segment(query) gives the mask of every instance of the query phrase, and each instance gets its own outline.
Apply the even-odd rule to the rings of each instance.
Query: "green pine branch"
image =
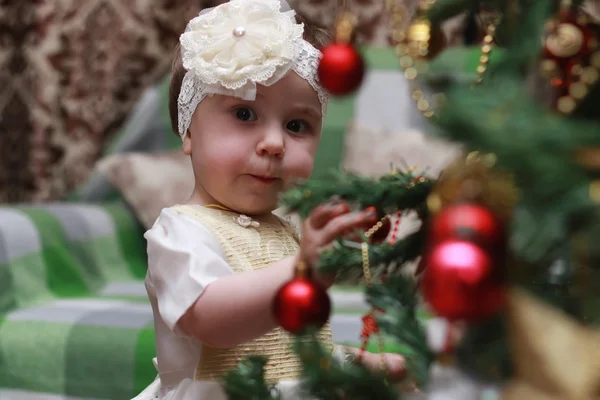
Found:
[[[471,150],[496,154],[499,168],[512,174],[520,191],[520,200],[510,225],[512,257],[532,266],[525,276],[539,276],[533,272],[543,272],[556,255],[556,248],[571,242],[573,231],[586,232],[585,241],[596,243],[598,219],[587,217],[599,207],[590,199],[589,188],[594,177],[574,160],[574,151],[583,147],[600,147],[600,126],[592,121],[599,119],[595,100],[600,97],[600,89],[595,88],[571,117],[560,116],[537,103],[529,91],[527,77],[541,52],[544,23],[558,8],[559,0],[443,0],[435,3],[428,15],[434,26],[465,11],[479,9],[483,6],[501,11],[502,19],[495,36],[504,48],[500,57],[490,64],[482,84],[472,86],[472,75],[456,73],[454,66],[465,57],[459,53],[451,54],[432,65],[429,82],[437,82],[436,89],[444,90],[447,100],[433,121],[437,126],[436,133]],[[338,199],[346,201],[356,210],[374,206],[384,215],[400,210],[417,210],[422,219],[427,220],[426,200],[435,183],[410,172],[398,172],[378,179],[338,173],[325,180],[304,182],[282,196],[282,204],[305,219],[318,204]],[[417,314],[418,300],[415,281],[393,274],[384,283],[370,287],[367,292],[368,302],[384,312],[377,315],[381,331],[398,341],[407,360],[410,375],[420,387],[426,384],[429,368],[434,358],[427,345],[425,329]],[[399,394],[386,384],[384,377],[370,372],[360,365],[342,365],[332,359],[330,351],[318,343],[315,335],[295,339],[294,348],[303,365],[304,388],[312,396],[322,400],[398,399]],[[511,368],[501,319],[470,329],[459,352],[462,365],[472,370],[498,370],[502,376]],[[274,395],[262,377],[265,358],[255,357],[242,362],[237,369],[226,376],[225,383],[230,399],[252,398],[258,400],[274,400]],[[368,246],[371,266],[402,265],[419,257],[424,249],[426,230],[421,229],[393,245],[387,243]],[[317,267],[326,271],[346,273],[363,270],[361,244],[340,238],[322,257]]]
[[[427,17],[433,25],[439,25],[443,22],[456,16],[468,10],[478,8],[483,3],[489,3],[489,1],[475,0],[445,0],[443,1],[438,1],[432,6],[427,15]]]
[[[369,246],[369,259],[372,267],[383,264],[387,265],[394,262],[398,266],[414,260],[420,256],[425,242],[425,229],[419,229],[419,230],[398,241],[394,244],[387,243]],[[362,251],[361,244],[356,242],[345,240],[337,240],[332,248],[323,252],[317,266],[321,270],[332,273],[342,273],[362,268]]]
[[[497,166],[515,176],[520,193],[519,216],[511,221],[513,249],[518,256],[531,262],[539,262],[555,247],[566,240],[567,229],[573,217],[587,213],[597,207],[588,195],[592,179],[573,157],[576,149],[589,146],[600,146],[599,125],[589,121],[575,120],[558,115],[535,104],[525,91],[521,80],[514,77],[505,76],[491,81],[486,85],[474,89],[458,86],[449,91],[448,102],[434,122],[441,128],[438,133],[453,141],[461,143],[469,150],[477,150],[496,154],[498,158]]]
[[[543,22],[543,17],[548,15],[549,10],[557,10],[560,0],[546,0],[542,1],[536,0],[444,0],[435,2],[428,12],[426,17],[435,25],[439,25],[448,20],[470,10],[498,10],[503,17],[503,21],[497,30],[497,35],[501,38],[500,43],[510,46],[515,45],[519,42],[524,42],[532,38],[526,34],[533,31],[536,37],[542,32],[537,23]],[[543,16],[537,15],[534,9],[540,6],[548,10]]]
[[[300,217],[306,218],[313,209],[319,205],[335,199],[344,200],[357,209],[364,209],[370,206],[374,206],[383,213],[387,214],[400,210],[419,208],[425,201],[431,190],[434,182],[411,172],[399,172],[378,178],[372,178],[336,172],[332,172],[328,178],[323,180],[312,180],[301,183],[296,187],[282,195],[281,204],[293,212],[297,212]]]
[[[267,362],[267,358],[262,356],[252,356],[240,361],[236,370],[228,371],[223,380],[223,387],[227,395],[229,400],[279,400],[280,397],[277,392],[270,387],[266,382],[264,378],[264,368]]]
[[[383,375],[372,373],[360,364],[342,364],[332,358],[331,351],[325,348],[318,340],[315,334],[296,338],[294,345],[294,350],[302,362],[303,366],[303,389],[316,399],[325,400],[340,400],[344,399],[361,400],[379,399],[384,400],[397,400],[402,399],[394,387],[389,385]]]
[[[544,1],[534,0],[502,0],[496,9],[500,10],[503,17],[496,30],[496,37],[504,47],[506,56],[500,62],[490,66],[483,83],[485,86],[495,75],[514,75],[525,81],[528,68],[531,64],[532,56],[540,54],[542,50],[542,35],[546,21],[557,8],[559,0]]]
[[[314,331],[304,336],[296,336],[292,347],[302,364],[302,390],[311,397],[322,400],[340,400],[345,399],[360,400],[377,399],[398,400],[402,398],[400,393],[386,381],[384,374],[373,373],[359,363],[353,364],[343,364],[332,357],[332,351],[319,342]],[[402,354],[406,357],[409,377],[421,387],[427,382],[428,371],[433,357],[427,346],[425,331],[417,315],[416,283],[401,276],[394,276],[384,283],[367,289],[368,303],[384,311],[378,317],[381,331],[394,337],[404,350]],[[266,361],[265,357],[250,357],[239,364],[237,369],[228,373],[224,381],[224,386],[230,400],[246,399],[261,400],[276,400],[276,395],[271,392],[262,375]]]
[[[282,199],[283,205],[305,218],[315,207],[332,199],[341,199],[360,209],[373,206],[385,213],[391,213],[398,210],[415,210],[423,221],[429,217],[426,200],[435,182],[409,171],[405,172],[397,171],[378,179],[359,176],[352,174],[332,173],[329,180],[317,181],[308,181],[285,193]],[[399,265],[414,260],[420,255],[425,239],[424,232],[420,230],[393,244],[374,244],[369,246],[369,255],[371,266],[394,264]],[[327,272],[344,274],[362,267],[362,251],[360,243],[339,238],[332,248],[323,253],[317,267]],[[363,235],[362,240],[367,241]]]
[[[418,301],[417,286],[414,280],[409,279],[401,275],[397,275],[387,279],[385,283],[372,286],[367,291],[367,300],[374,307],[384,311],[378,314],[378,320],[379,326],[382,331],[396,340],[406,350],[401,354],[407,359],[407,368],[410,378],[414,380],[420,388],[426,384],[430,365],[435,357],[428,347],[425,329],[417,314]]]

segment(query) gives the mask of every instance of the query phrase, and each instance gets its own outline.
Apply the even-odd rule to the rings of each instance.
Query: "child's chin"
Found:
[[[278,208],[277,202],[276,201],[272,202],[262,202],[259,204],[256,203],[252,204],[248,204],[239,208],[241,208],[240,212],[249,215],[261,215],[268,214]]]

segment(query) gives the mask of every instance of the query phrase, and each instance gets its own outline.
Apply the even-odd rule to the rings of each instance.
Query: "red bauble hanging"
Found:
[[[560,112],[570,113],[577,104],[571,99],[561,104],[560,99],[564,97],[568,98],[570,94],[572,85],[579,84],[579,88],[574,89],[574,93],[581,93],[581,72],[583,67],[589,64],[589,57],[598,50],[599,44],[595,27],[592,20],[582,12],[572,7],[569,3],[560,7],[557,17],[547,22],[547,32],[545,37],[541,66],[542,74],[549,79],[550,83],[555,89],[555,106]]]
[[[341,43],[335,43],[325,47],[322,51],[322,57],[319,63],[318,70],[318,76],[321,84],[327,91],[336,96],[349,94],[357,89],[360,85],[364,77],[365,67],[363,59],[356,49],[351,44]]]
[[[465,203],[446,207],[436,216],[431,225],[429,235],[430,243],[433,244],[439,243],[449,239],[461,239],[471,241],[485,249],[494,253],[505,251],[505,232],[503,224],[490,210],[482,205],[471,203]]]
[[[505,299],[505,289],[502,271],[493,261],[492,257],[485,251],[473,243],[460,240],[447,240],[436,245],[425,255],[427,266],[423,274],[421,286],[424,297],[435,313],[450,320],[462,320],[473,322],[487,318],[495,314],[503,308]]]
[[[329,318],[331,310],[331,302],[327,291],[316,282],[310,278],[310,271],[302,265],[296,268],[295,277],[280,288],[275,297],[273,303],[273,313],[276,320],[281,327],[288,332],[294,334],[302,334],[308,327],[320,328],[326,323]]]

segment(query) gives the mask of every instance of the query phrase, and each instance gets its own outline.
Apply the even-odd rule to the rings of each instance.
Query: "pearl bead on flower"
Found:
[[[240,38],[244,36],[246,32],[245,28],[242,26],[238,26],[233,30],[233,34],[236,38]]]

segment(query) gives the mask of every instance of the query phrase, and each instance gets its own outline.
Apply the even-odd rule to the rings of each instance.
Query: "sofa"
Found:
[[[32,205],[0,206],[0,400],[69,399],[123,400],[131,398],[153,380],[156,374],[152,361],[155,354],[152,315],[143,284],[146,262],[144,227],[135,209],[107,177],[96,170],[85,185],[64,202]],[[381,173],[396,156],[392,151],[403,151],[403,161],[416,153],[405,146],[407,142],[421,148],[424,144],[406,132],[417,132],[422,123],[411,102],[407,84],[397,67],[397,59],[391,49],[365,48],[363,52],[369,70],[360,91],[351,96],[332,100],[324,127],[322,144],[317,157],[316,178],[340,166],[360,172],[362,164],[369,165],[368,173]],[[181,140],[170,132],[167,108],[168,78],[147,91],[125,124],[104,153],[104,157],[133,153],[154,154],[178,148]],[[335,287],[332,294],[335,309],[333,319],[335,341],[357,344],[360,327],[360,315],[367,309],[358,288]],[[348,137],[353,137],[356,144],[348,143]]]

